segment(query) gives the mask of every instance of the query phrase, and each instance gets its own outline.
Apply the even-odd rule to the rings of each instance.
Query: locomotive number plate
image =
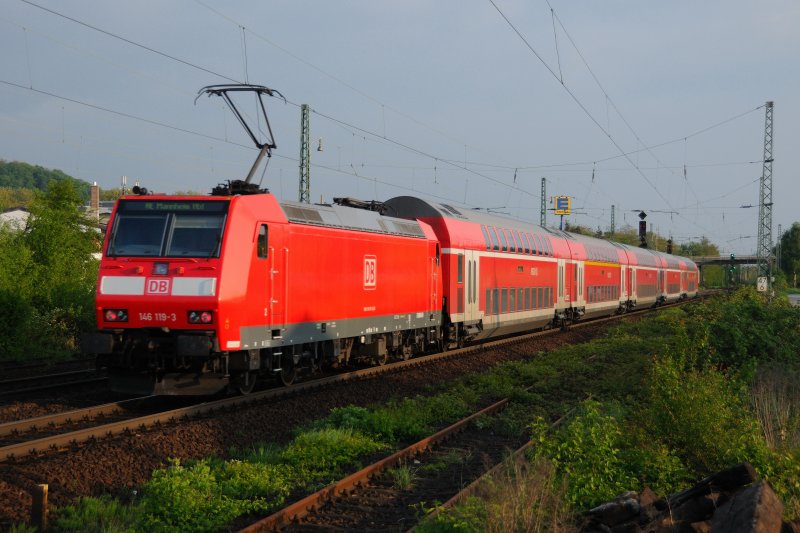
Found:
[[[176,313],[154,312],[139,312],[138,315],[139,320],[145,322],[155,321],[162,322],[177,322],[177,317]]]

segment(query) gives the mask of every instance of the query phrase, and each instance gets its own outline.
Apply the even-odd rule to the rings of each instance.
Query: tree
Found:
[[[23,232],[0,228],[0,358],[11,358],[34,354],[70,353],[77,351],[77,338],[80,331],[93,328],[94,304],[94,290],[97,277],[98,263],[92,256],[93,252],[99,251],[101,236],[92,225],[85,220],[81,208],[83,202],[75,184],[69,180],[51,181],[47,193],[38,193],[30,208],[31,215]]]
[[[678,255],[697,257],[719,257],[719,248],[714,244],[709,241],[706,237],[702,237],[700,241],[690,241],[685,243],[681,243],[677,251]]]
[[[800,223],[795,222],[788,231],[784,232],[780,237],[781,248],[780,269],[785,272],[788,278],[789,284],[794,285],[795,276],[800,275]]]
[[[7,162],[0,159],[0,186],[15,189],[25,188],[46,191],[50,183],[54,181],[69,181],[74,184],[79,195],[84,201],[88,201],[89,197],[90,184],[84,181],[76,179],[57,169],[47,169],[43,167],[22,162]]]

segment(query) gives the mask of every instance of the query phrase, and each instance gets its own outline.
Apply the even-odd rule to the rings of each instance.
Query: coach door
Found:
[[[556,307],[560,308],[564,306],[565,294],[565,262],[563,259],[559,259],[557,263],[557,300]]]
[[[270,283],[269,322],[272,329],[282,329],[285,324],[288,301],[289,273],[288,265],[289,257],[289,250],[284,244],[286,240],[285,235],[285,228],[275,223],[270,228],[270,245],[269,250],[270,264],[269,279]]]
[[[481,319],[478,303],[478,253],[473,250],[465,250],[465,272],[466,276],[465,283],[465,308],[464,321],[469,323],[477,321]]]

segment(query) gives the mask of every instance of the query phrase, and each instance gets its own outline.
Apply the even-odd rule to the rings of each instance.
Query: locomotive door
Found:
[[[478,253],[473,250],[465,250],[466,275],[465,292],[465,309],[464,320],[466,323],[477,321],[481,318],[478,303]]]
[[[269,250],[270,264],[269,279],[270,283],[269,296],[269,313],[270,317],[269,321],[271,329],[281,329],[285,325],[288,300],[289,275],[288,268],[289,250],[284,246],[285,240],[285,228],[276,224],[270,227],[270,245]]]

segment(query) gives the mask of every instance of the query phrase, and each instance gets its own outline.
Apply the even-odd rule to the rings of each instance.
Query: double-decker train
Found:
[[[332,205],[280,202],[269,192],[250,189],[251,194],[215,194],[211,196],[124,196],[116,203],[106,232],[97,286],[96,307],[98,331],[87,337],[83,347],[109,369],[112,389],[135,393],[176,394],[209,394],[228,389],[249,392],[258,377],[273,376],[289,385],[298,373],[359,363],[375,364],[511,333],[564,324],[590,316],[607,315],[695,296],[698,289],[698,268],[690,259],[553,229],[486,213],[404,196],[381,203],[340,199]]]

